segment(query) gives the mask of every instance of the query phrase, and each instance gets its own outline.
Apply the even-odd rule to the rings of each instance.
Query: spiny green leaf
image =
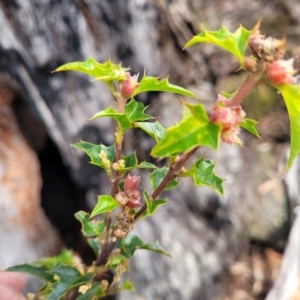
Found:
[[[204,108],[201,104],[193,105],[183,103],[190,110],[190,114],[185,113],[184,117],[180,123],[173,126],[168,129],[166,135],[152,150],[151,155],[155,157],[167,157],[182,152],[186,153],[199,146],[206,146],[216,150],[219,146],[220,138],[220,126],[210,123]]]
[[[110,117],[115,119],[118,123],[122,130],[122,132],[125,132],[127,129],[132,128],[132,123],[128,117],[126,113],[119,113],[114,109],[111,107],[108,108],[108,109],[101,111],[95,114],[91,119],[92,120],[103,117]]]
[[[145,109],[147,109],[148,108],[144,106],[143,103],[135,101],[133,98],[125,107],[125,112],[127,115],[128,119],[132,122],[143,121],[151,119],[154,119],[154,117],[150,115],[144,114]]]
[[[250,119],[246,118],[245,117],[240,125],[240,127],[241,127],[255,135],[255,136],[260,137],[258,132],[256,128],[255,127],[257,123],[257,121]]]
[[[138,163],[136,155],[136,153],[133,153],[127,156],[122,156],[122,158],[125,162],[125,169],[123,170],[127,171],[131,169],[136,168],[136,167]]]
[[[200,158],[185,174],[185,176],[187,175],[193,177],[195,185],[198,186],[205,185],[211,187],[222,195],[223,195],[223,180],[214,173],[214,169],[216,164],[217,163],[211,160],[205,160],[204,158]]]
[[[278,89],[282,95],[286,104],[288,111],[290,121],[291,135],[291,141],[289,157],[287,162],[286,171],[288,171],[294,162],[300,152],[300,85],[274,85],[274,87]]]
[[[91,57],[84,62],[74,62],[68,63],[57,68],[54,72],[67,71],[75,71],[87,74],[94,77],[98,80],[101,80],[108,84],[111,90],[114,90],[112,83],[113,80],[118,81],[125,80],[126,76],[125,72],[129,69],[123,68],[119,65],[114,64],[110,61],[102,63],[97,62]]]
[[[21,264],[23,265],[18,265],[7,268],[5,271],[12,272],[20,272],[30,274],[35,276],[46,281],[54,282],[53,278],[54,277],[50,274],[46,272],[50,269],[45,266],[42,266],[26,264]]]
[[[128,279],[122,284],[121,289],[122,290],[126,290],[135,291],[135,289],[132,282]]]
[[[116,208],[118,207],[118,202],[112,197],[108,195],[102,195],[98,197],[98,202],[96,206],[94,208],[91,214],[91,218],[95,216],[103,213],[112,211]]]
[[[195,94],[179,86],[175,85],[169,83],[167,78],[160,80],[158,78],[154,77],[149,77],[145,75],[142,79],[140,83],[138,88],[135,91],[133,96],[143,92],[155,91],[168,92],[182,95],[187,96],[193,98],[198,98]]]
[[[218,31],[208,31],[204,28],[202,28],[202,32],[198,35],[193,37],[190,41],[188,41],[184,48],[187,48],[195,44],[205,42],[218,46],[228,51],[236,57],[243,66],[244,61],[244,54],[248,44],[248,39],[251,32],[240,26],[240,28],[233,33],[229,32],[224,26]]]
[[[142,215],[142,217],[150,216],[151,215],[155,212],[158,207],[167,203],[166,199],[160,199],[152,200],[151,198],[145,190],[143,194],[144,195],[147,205],[147,211],[145,211]]]
[[[129,233],[126,237],[122,239],[120,247],[121,249],[121,253],[127,257],[129,258],[133,256],[134,252],[139,249],[151,250],[152,251],[167,255],[169,256],[169,254],[160,246],[158,242],[152,242],[148,243],[142,240],[137,236],[133,234]]]
[[[148,122],[137,122],[133,123],[133,126],[141,129],[158,142],[162,139],[163,139],[166,133],[166,131],[164,127],[158,122],[157,121],[152,123]]]
[[[165,177],[167,175],[169,168],[165,167],[158,169],[156,169],[149,175],[151,184],[153,189],[155,190],[158,187]],[[179,185],[179,183],[176,178],[169,183],[169,184],[165,189],[165,190],[169,190]]]
[[[91,288],[83,294],[77,297],[76,300],[89,300],[93,299],[94,296],[97,296],[97,300],[99,296],[100,297],[104,297],[105,295],[105,293],[103,289],[99,283],[96,283],[92,284]]]
[[[90,220],[90,215],[87,213],[83,211],[80,211],[75,214],[75,218],[80,221],[80,222],[82,225],[82,231],[85,236],[88,237],[102,236],[102,234],[104,230],[106,225],[105,222],[101,222],[94,220]]]
[[[91,159],[91,163],[100,167],[106,169],[105,165],[103,164],[102,160],[99,156],[99,155],[103,150],[105,152],[108,160],[109,160],[112,164],[114,160],[116,155],[115,145],[114,145],[107,147],[103,144],[97,145],[87,142],[82,141],[71,146],[75,147],[77,149],[83,150],[90,158]]]

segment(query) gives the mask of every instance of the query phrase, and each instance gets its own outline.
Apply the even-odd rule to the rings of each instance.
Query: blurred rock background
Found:
[[[83,61],[91,55],[98,61],[112,60],[132,67],[132,72],[170,78],[170,82],[192,90],[209,111],[220,91],[234,92],[243,80],[243,73],[238,71],[238,62],[230,55],[212,45],[202,44],[182,52],[185,42],[201,31],[201,24],[212,30],[218,30],[223,24],[232,32],[241,24],[250,30],[259,19],[263,18],[261,31],[278,38],[286,36],[288,42],[286,58],[299,55],[300,2],[291,0],[263,1],[177,0],[0,0],[0,211],[0,268],[58,253],[63,245],[81,253],[86,260],[93,259],[80,234],[80,226],[73,216],[78,209],[91,209],[96,202],[96,194],[107,193],[107,180],[102,171],[88,164],[88,158],[69,145],[82,139],[94,143],[112,144],[114,125],[108,118],[91,122],[87,121],[94,113],[107,107],[113,100],[107,88],[100,82],[91,82],[87,76],[70,72],[50,74],[57,66],[72,61]],[[299,203],[299,165],[298,161],[283,181],[283,173],[289,141],[289,121],[281,96],[263,84],[245,100],[243,105],[248,117],[261,121],[258,126],[262,139],[257,139],[246,133],[242,134],[244,148],[223,144],[217,153],[201,148],[198,153],[219,161],[216,171],[225,181],[225,198],[221,197],[208,188],[193,188],[193,183],[187,180],[177,189],[168,194],[169,204],[148,220],[140,221],[135,230],[145,240],[158,240],[172,254],[170,258],[140,251],[133,262],[129,276],[136,286],[137,293],[121,293],[117,299],[232,300],[265,299],[279,269],[283,252],[294,217],[293,210]],[[160,93],[141,94],[137,99],[151,105],[149,109],[166,127],[181,119],[181,105],[178,96]],[[147,158],[153,143],[139,130],[127,134],[125,141],[127,151],[136,150],[140,160]],[[149,185],[146,174],[141,174],[144,186]]]

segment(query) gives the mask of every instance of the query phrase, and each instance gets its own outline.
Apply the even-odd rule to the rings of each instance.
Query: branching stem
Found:
[[[154,201],[165,189],[170,183],[173,180],[177,177],[184,164],[185,164],[198,149],[200,147],[197,147],[185,154],[173,165],[171,165],[166,175],[162,181],[156,189],[151,196],[152,200]],[[137,220],[147,209],[147,204],[145,203],[138,212],[137,212],[135,216],[135,220]]]

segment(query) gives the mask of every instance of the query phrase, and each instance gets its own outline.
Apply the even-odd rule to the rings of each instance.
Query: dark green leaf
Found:
[[[166,131],[164,127],[158,122],[157,121],[152,123],[148,122],[137,122],[133,123],[133,126],[141,129],[147,133],[150,136],[156,140],[156,142],[158,142],[165,137]]]
[[[158,207],[163,205],[167,203],[166,199],[160,199],[152,200],[151,198],[145,190],[143,194],[144,195],[147,205],[147,211],[144,212],[146,213],[143,213],[142,217],[150,216],[151,215],[155,212]]]
[[[160,246],[158,242],[154,242],[148,243],[142,240],[137,236],[133,234],[129,233],[126,237],[122,239],[121,244],[121,253],[127,257],[132,257],[135,251],[139,249],[142,249],[149,250],[163,254],[168,255],[168,253]]]
[[[257,122],[257,121],[250,119],[244,118],[242,123],[240,124],[240,128],[241,127],[255,135],[255,136],[260,137],[258,132],[255,126],[256,126]]]
[[[158,169],[156,169],[149,175],[151,184],[154,190],[158,189],[157,188],[163,180],[168,172],[169,168],[165,167]],[[170,182],[170,183],[165,189],[165,190],[169,190],[179,185],[179,183],[176,178]]]
[[[109,160],[112,164],[114,160],[116,155],[115,145],[114,145],[107,147],[106,146],[102,144],[98,145],[95,145],[91,143],[82,141],[73,145],[72,146],[78,149],[82,150],[90,157],[91,161],[91,163],[100,167],[106,169],[105,165],[103,164],[102,160],[99,156],[99,155],[103,150],[105,152],[108,160]]]
[[[122,158],[125,162],[125,169],[126,171],[131,169],[136,168],[136,167],[138,163],[136,156],[136,155],[137,154],[133,153],[127,156],[122,156]]]
[[[240,26],[240,28],[233,33],[229,32],[226,27],[222,27],[219,31],[208,31],[204,28],[202,28],[202,32],[198,35],[193,37],[185,46],[185,49],[195,44],[205,42],[218,46],[228,51],[237,57],[237,58],[242,65],[244,64],[244,54],[246,49],[248,45],[248,39],[251,32]]]
[[[89,238],[88,237],[87,242],[96,255],[98,255],[101,249],[101,244],[100,246],[99,239],[97,238]]]
[[[83,211],[80,211],[75,214],[76,219],[79,220],[82,225],[82,230],[83,234],[87,237],[94,237],[96,236],[101,237],[106,225],[105,222],[101,222],[94,220],[90,220],[90,215],[87,213]]]
[[[144,106],[143,103],[135,101],[133,98],[125,107],[125,112],[127,115],[128,119],[132,122],[143,121],[151,119],[153,119],[155,118],[149,115],[143,113],[147,107]]]
[[[222,195],[223,195],[223,180],[214,173],[214,168],[216,164],[217,163],[211,160],[206,160],[203,158],[201,158],[184,174],[193,177],[195,185],[198,186],[205,185],[211,187]]]
[[[94,208],[91,214],[91,217],[107,212],[113,211],[114,209],[118,207],[118,202],[112,197],[108,195],[103,195],[98,197],[98,202],[96,206]]]
[[[108,108],[108,109],[101,111],[95,114],[91,119],[91,120],[103,117],[110,117],[115,119],[123,132],[124,132],[130,128],[132,128],[132,123],[128,117],[126,113],[119,113],[114,109],[111,107]]]
[[[156,91],[168,92],[182,95],[187,96],[193,98],[198,98],[195,94],[179,86],[174,85],[169,83],[167,78],[160,80],[156,77],[152,77],[144,76],[141,81],[139,86],[134,93],[133,97],[134,96],[138,94],[143,92]]]

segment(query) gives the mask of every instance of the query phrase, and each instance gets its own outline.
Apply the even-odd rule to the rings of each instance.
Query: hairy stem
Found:
[[[193,154],[197,151],[199,147],[197,147],[192,150],[186,154],[183,155],[174,165],[169,168],[168,172],[162,181],[156,189],[151,196],[152,200],[154,201],[165,189],[170,183],[173,180],[178,176],[178,173],[186,162],[190,159]],[[147,209],[147,204],[145,203],[138,212],[137,212],[135,216],[135,220],[137,220]]]

